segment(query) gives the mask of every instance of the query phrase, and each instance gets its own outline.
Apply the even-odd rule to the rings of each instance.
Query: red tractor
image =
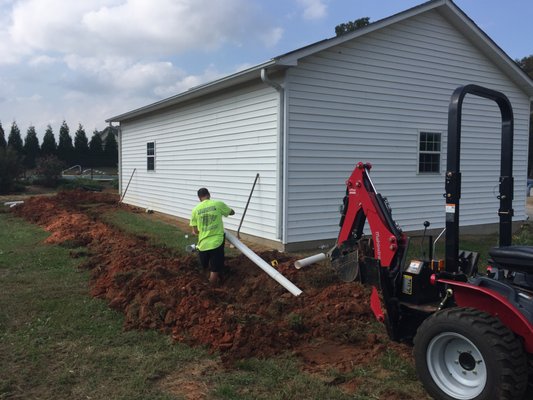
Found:
[[[532,385],[533,357],[533,247],[511,245],[512,232],[513,200],[512,154],[513,148],[513,114],[510,102],[502,93],[475,85],[468,85],[457,88],[450,99],[448,124],[447,169],[445,177],[446,231],[444,260],[434,260],[432,242],[429,237],[428,259],[406,260],[410,239],[393,220],[389,204],[376,190],[370,178],[370,164],[358,163],[348,181],[341,213],[340,231],[336,245],[329,254],[333,268],[346,278],[351,279],[358,273],[360,281],[373,287],[370,302],[375,316],[385,323],[389,335],[393,340],[413,343],[417,373],[428,393],[436,399],[500,399],[521,399]],[[500,108],[502,124],[501,151],[501,169],[499,183],[499,246],[491,249],[486,273],[478,273],[478,253],[459,250],[459,213],[461,180],[460,167],[460,147],[462,102],[467,94],[494,100]],[[363,230],[367,220],[371,231],[371,238],[365,238]]]

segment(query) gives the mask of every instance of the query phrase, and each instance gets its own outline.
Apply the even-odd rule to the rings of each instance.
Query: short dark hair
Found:
[[[210,196],[210,194],[207,188],[200,188],[197,193],[198,197],[201,198],[205,197]]]

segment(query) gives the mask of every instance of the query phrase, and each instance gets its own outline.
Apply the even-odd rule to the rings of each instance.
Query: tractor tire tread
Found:
[[[497,355],[498,362],[503,366],[501,378],[501,392],[498,399],[503,400],[515,400],[520,398],[520,394],[524,392],[527,386],[528,376],[528,371],[526,355],[521,346],[521,342],[516,338],[515,334],[506,327],[498,318],[477,309],[469,308],[456,307],[443,310],[428,317],[419,327],[418,332],[423,332],[430,326],[439,321],[466,321],[478,335],[482,335],[489,340],[490,346],[494,349],[493,354]],[[415,346],[419,338],[418,335],[414,337]]]

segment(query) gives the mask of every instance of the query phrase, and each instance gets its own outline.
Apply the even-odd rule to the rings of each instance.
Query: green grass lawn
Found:
[[[185,247],[189,244],[195,243],[195,239],[190,232],[184,232],[175,225],[154,219],[153,214],[135,213],[125,210],[119,210],[105,213],[102,217],[105,222],[117,227],[127,233],[139,236],[146,237],[152,245],[165,247],[179,253],[185,253]]]
[[[157,386],[158,377],[184,367],[199,357],[207,357],[203,351],[170,342],[169,338],[152,331],[140,332],[124,332],[122,328],[122,315],[110,310],[104,302],[91,298],[88,292],[88,275],[76,269],[81,260],[69,257],[71,249],[41,244],[47,233],[8,214],[0,214],[0,273],[2,290],[0,292],[0,398],[49,399],[174,399]]]

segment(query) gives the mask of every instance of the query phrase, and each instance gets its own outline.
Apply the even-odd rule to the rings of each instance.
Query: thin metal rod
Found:
[[[259,173],[257,173],[255,179],[249,196],[244,210],[241,219],[237,232],[237,236],[240,240],[240,230],[245,216],[250,202],[251,198],[252,195],[258,179],[259,177]]]
[[[124,198],[129,187],[131,181],[136,170],[136,168],[135,167],[131,175],[125,190],[119,201],[120,202],[122,202],[123,198]]]

